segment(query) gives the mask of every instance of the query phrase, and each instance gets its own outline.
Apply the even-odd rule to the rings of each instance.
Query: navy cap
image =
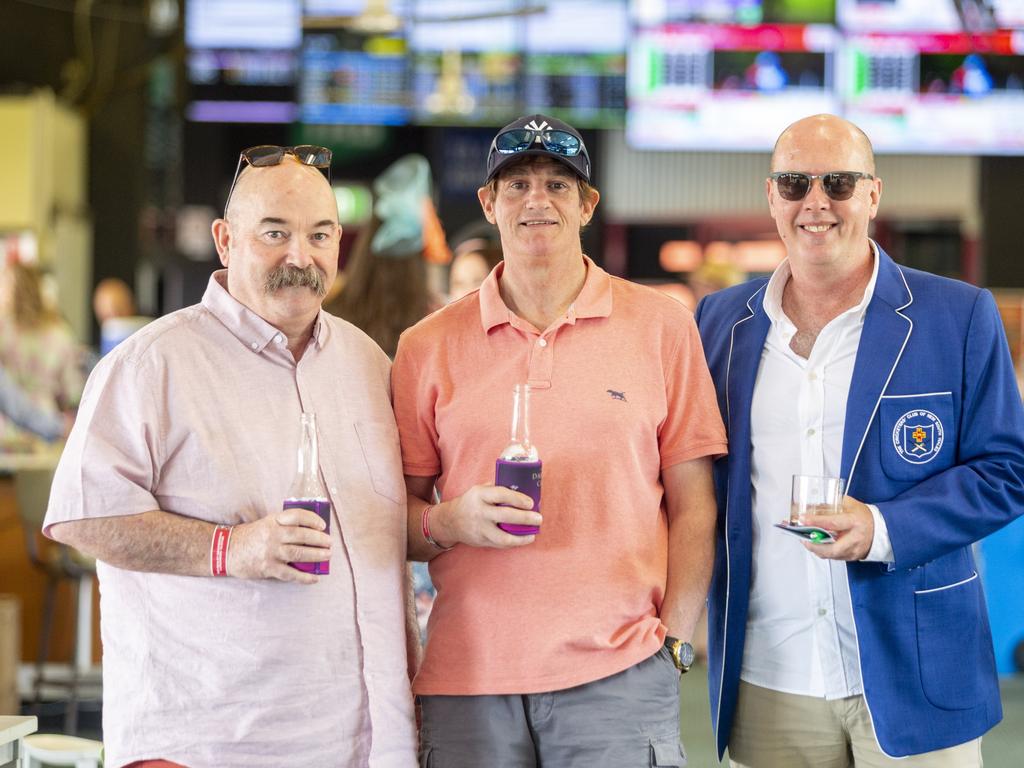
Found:
[[[484,183],[490,182],[505,166],[525,156],[545,156],[564,164],[585,182],[590,183],[590,161],[588,152],[581,136],[577,130],[563,121],[540,114],[521,117],[502,128],[491,142],[487,160],[487,173]],[[510,131],[523,129],[535,131],[562,131],[579,140],[579,153],[570,155],[548,149],[543,143],[539,134],[535,136],[528,148],[520,151],[504,152],[498,151],[496,143],[498,137]]]

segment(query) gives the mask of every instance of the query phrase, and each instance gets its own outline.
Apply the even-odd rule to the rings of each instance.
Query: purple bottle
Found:
[[[502,452],[496,462],[495,475],[495,484],[526,494],[532,498],[534,511],[540,511],[542,464],[537,449],[530,441],[528,424],[529,402],[529,386],[525,384],[516,384],[514,391],[512,424],[510,442]],[[504,523],[498,523],[499,527],[506,532],[517,535],[531,535],[539,533],[539,526]]]
[[[315,414],[303,412],[301,416],[301,437],[297,457],[297,472],[289,493],[283,504],[283,509],[301,508],[316,512],[326,524],[325,532],[330,533],[331,506],[325,486],[320,477],[318,458],[318,447]],[[330,560],[318,562],[305,562],[289,563],[293,568],[308,573],[327,576],[330,572]]]

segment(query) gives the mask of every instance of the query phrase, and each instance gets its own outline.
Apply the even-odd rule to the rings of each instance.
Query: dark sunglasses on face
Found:
[[[331,179],[330,170],[332,155],[332,150],[324,147],[313,145],[299,145],[287,147],[272,145],[260,145],[246,149],[241,152],[234,176],[225,205],[225,212],[241,172],[246,163],[255,167],[266,167],[280,164],[287,155],[295,157],[300,163],[317,168],[324,172],[329,183]]]
[[[499,134],[494,140],[494,149],[501,154],[509,154],[521,152],[530,149],[539,136],[541,144],[547,151],[569,157],[577,156],[582,150],[582,144],[579,138],[568,132],[559,130],[536,130],[524,128],[510,130]]]
[[[857,182],[862,179],[875,179],[873,175],[867,173],[846,171],[836,171],[817,175],[812,175],[799,172],[777,172],[769,174],[769,179],[774,180],[781,197],[788,201],[800,201],[808,194],[815,179],[820,179],[824,190],[827,196],[834,201],[844,201],[851,198],[855,190]]]

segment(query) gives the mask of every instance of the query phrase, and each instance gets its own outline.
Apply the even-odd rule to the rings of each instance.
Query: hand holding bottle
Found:
[[[501,486],[487,485],[478,485],[469,489],[465,494],[435,507],[431,514],[431,532],[441,545],[448,546],[458,543],[481,547],[504,548],[528,545],[534,541],[536,535],[513,535],[499,528],[499,524],[504,523],[538,527],[542,521],[541,514],[532,510],[534,502],[530,496]]]
[[[231,536],[227,559],[227,575],[235,578],[274,579],[304,583],[317,583],[317,576],[294,569],[289,563],[296,562],[312,563],[329,560],[331,542],[323,521],[316,513],[302,509],[290,509],[273,513],[257,521],[235,526]]]

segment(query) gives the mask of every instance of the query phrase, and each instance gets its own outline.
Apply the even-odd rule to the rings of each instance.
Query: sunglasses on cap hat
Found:
[[[815,179],[820,179],[823,189],[828,197],[835,201],[844,201],[851,198],[855,190],[857,182],[862,179],[875,179],[873,175],[861,172],[843,171],[835,171],[817,175],[813,175],[800,172],[791,172],[783,171],[770,174],[768,178],[774,181],[780,196],[787,201],[798,201],[804,199],[808,194]]]
[[[586,182],[590,182],[590,164],[588,152],[580,135],[573,127],[561,121],[538,114],[519,118],[503,128],[492,141],[488,152],[486,183],[491,181],[503,167],[516,160],[518,156],[529,155],[547,156],[565,165]]]
[[[225,204],[225,213],[241,172],[246,163],[255,167],[266,167],[279,165],[287,155],[295,157],[300,163],[320,169],[325,175],[328,181],[331,181],[330,168],[332,157],[332,151],[324,147],[313,145],[279,146],[274,145],[259,145],[243,150],[240,154],[238,163]]]

